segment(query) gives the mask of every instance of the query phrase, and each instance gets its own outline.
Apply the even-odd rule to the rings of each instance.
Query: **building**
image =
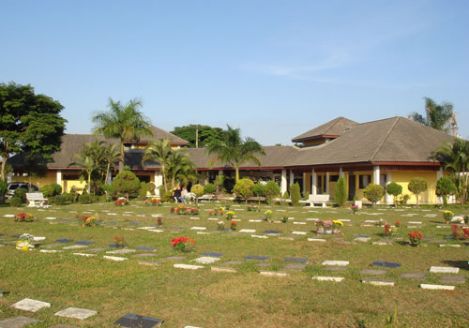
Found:
[[[410,180],[416,176],[427,180],[428,190],[419,197],[421,203],[435,204],[439,202],[435,194],[436,180],[444,174],[442,164],[432,159],[432,154],[442,145],[452,140],[451,136],[402,117],[395,117],[363,123],[359,123],[340,117],[303,133],[292,139],[296,146],[264,146],[265,155],[260,156],[261,166],[251,163],[245,163],[240,169],[241,177],[248,176],[257,180],[274,180],[279,183],[282,193],[289,190],[289,186],[295,182],[300,184],[304,193],[315,194],[329,194],[333,197],[337,180],[344,175],[350,200],[363,198],[363,190],[370,183],[385,185],[393,181],[403,185],[403,192],[410,195],[409,203],[415,203],[415,197],[408,191],[407,186]],[[85,143],[96,139],[96,136],[70,134],[63,137],[62,150],[53,156],[54,161],[48,164],[48,171],[44,177],[34,179],[38,185],[56,182],[67,191],[73,186],[84,187],[79,179],[80,173],[79,168],[70,166],[75,153],[79,152]],[[136,143],[127,144],[126,163],[142,181],[153,181],[158,187],[162,182],[159,163],[142,163],[143,147],[153,139],[169,139],[174,147],[184,147],[188,142],[154,126],[154,136]],[[233,169],[220,162],[203,148],[186,148],[187,153],[195,164],[203,182],[213,181],[218,174],[232,177]],[[12,162],[17,180],[22,178],[21,163],[13,158]],[[392,196],[386,195],[382,202],[392,203]]]

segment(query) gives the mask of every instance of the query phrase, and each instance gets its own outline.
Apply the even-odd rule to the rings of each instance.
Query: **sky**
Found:
[[[424,112],[424,97],[430,97],[438,102],[448,101],[453,104],[457,114],[460,135],[469,138],[469,1],[395,0],[348,1],[278,0],[192,0],[142,1],[102,0],[98,1],[0,0],[0,83],[13,81],[20,84],[31,84],[37,92],[50,96],[63,104],[68,133],[89,133],[93,127],[91,119],[95,113],[106,110],[109,98],[126,102],[134,97],[143,101],[142,110],[154,125],[170,131],[176,126],[191,124],[205,124],[223,127],[227,124],[241,129],[243,136],[252,137],[263,144],[291,144],[292,138],[335,117],[342,116],[361,122],[396,116],[408,116],[412,111]]]

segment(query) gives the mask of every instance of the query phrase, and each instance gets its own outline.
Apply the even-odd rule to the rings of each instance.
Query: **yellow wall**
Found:
[[[34,176],[31,177],[27,176],[13,176],[12,179],[13,182],[24,182],[28,183],[31,182],[31,184],[35,185],[40,188],[48,184],[56,183],[56,172],[54,171],[48,171],[45,176],[40,177]]]
[[[424,179],[427,183],[428,187],[427,191],[419,195],[419,203],[424,204],[437,204],[437,196],[435,195],[436,187],[436,171],[391,171],[391,181],[395,182],[402,186],[403,190],[402,195],[407,194],[412,197],[408,200],[408,204],[416,204],[416,199],[414,195],[408,189],[408,185],[410,181],[414,178],[420,178]]]

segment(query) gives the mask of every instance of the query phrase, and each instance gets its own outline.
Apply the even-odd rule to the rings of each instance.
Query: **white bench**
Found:
[[[301,203],[305,204],[309,204],[312,207],[314,207],[314,205],[319,204],[323,207],[326,207],[326,205],[330,200],[330,195],[328,194],[318,194],[314,195],[309,195],[309,196],[308,200],[301,201]]]
[[[28,207],[49,207],[48,203],[48,199],[44,197],[44,195],[40,192],[35,192],[33,193],[26,193],[26,198],[28,202]]]
[[[198,201],[211,201],[216,200],[216,196],[212,194],[204,194],[203,196],[199,197],[198,196]]]

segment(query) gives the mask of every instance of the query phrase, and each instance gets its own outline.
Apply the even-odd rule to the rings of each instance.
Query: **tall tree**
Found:
[[[61,142],[61,137],[64,132],[66,120],[60,116],[63,106],[57,101],[43,94],[35,94],[34,89],[31,85],[20,85],[12,82],[7,84],[0,84],[0,156],[2,160],[0,172],[0,179],[4,180],[6,177],[6,167],[7,161],[13,154],[23,154],[28,157],[40,158],[41,161],[46,162],[50,161],[53,153],[60,150]]]
[[[175,127],[172,133],[188,141],[190,147],[196,147],[197,144],[199,148],[200,147],[204,147],[213,139],[222,139],[225,132],[223,129],[217,127],[213,127],[206,125],[198,125],[193,124],[179,127]],[[198,143],[197,139],[198,137]]]
[[[215,154],[219,160],[231,166],[235,169],[235,175],[236,183],[239,179],[239,169],[241,165],[249,161],[251,161],[260,166],[260,161],[257,155],[263,155],[265,153],[262,147],[258,142],[251,138],[241,139],[240,130],[232,128],[228,125],[227,130],[222,139],[213,139],[206,145],[210,154]]]
[[[143,159],[145,161],[154,161],[159,162],[163,179],[163,185],[166,193],[168,190],[167,171],[167,167],[169,160],[170,155],[171,157],[172,149],[169,140],[165,139],[161,139],[155,141],[148,145],[145,151]]]
[[[109,99],[109,111],[96,114],[93,118],[93,121],[96,125],[94,131],[98,134],[102,135],[107,138],[118,138],[120,147],[119,172],[122,172],[124,167],[125,151],[124,145],[128,142],[137,142],[142,136],[151,136],[152,134],[151,127],[149,121],[139,109],[140,109],[142,105],[140,101],[135,99],[131,100],[126,104],[124,105],[120,102]]]
[[[86,178],[87,184],[86,186],[88,194],[91,192],[91,177],[94,172],[98,169],[98,166],[94,159],[93,159],[91,155],[87,154],[86,153],[86,148],[85,151],[83,151],[75,156],[76,158],[75,162],[68,164],[71,166],[76,166],[81,167],[85,174],[86,174]]]
[[[169,156],[166,168],[166,173],[169,178],[171,183],[171,187],[174,187],[176,185],[176,181],[186,184],[190,181],[196,181],[196,171],[194,163],[190,159],[186,153],[182,150],[173,150]]]
[[[435,159],[444,164],[446,169],[451,173],[456,185],[458,193],[457,193],[462,203],[463,203],[468,199],[469,175],[466,173],[469,172],[469,141],[457,138],[453,143],[447,144],[438,149],[434,155]]]
[[[454,115],[453,106],[451,103],[445,102],[438,104],[430,98],[426,97],[425,100],[425,116],[422,115],[416,112],[410,114],[410,118],[417,122],[425,125],[445,132],[449,132],[455,116]]]

